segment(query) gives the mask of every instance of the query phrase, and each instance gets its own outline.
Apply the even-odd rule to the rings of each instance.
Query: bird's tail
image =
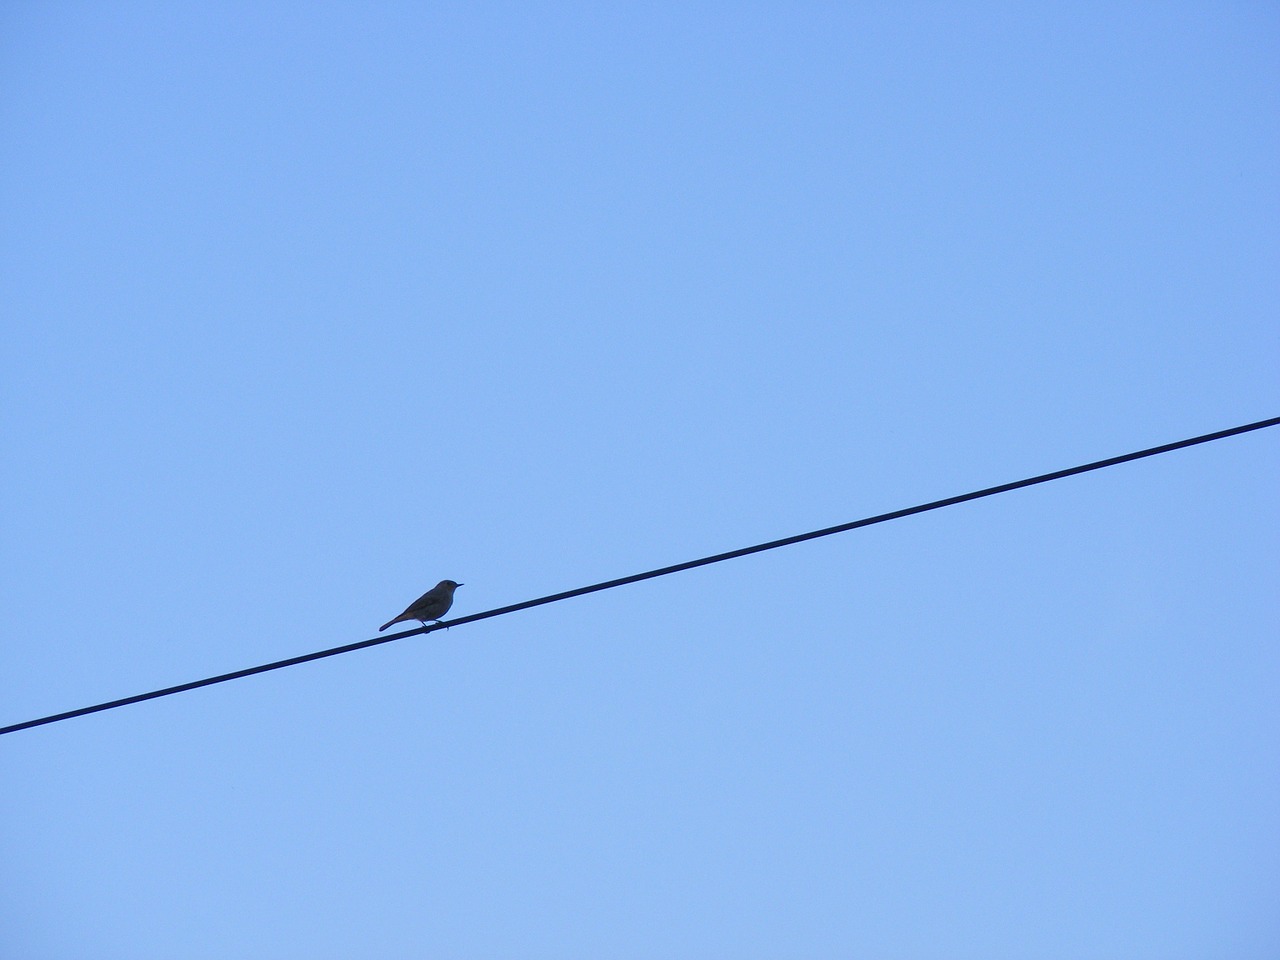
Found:
[[[400,618],[397,618],[390,621],[383,625],[379,628],[379,632],[383,632],[389,627],[398,622],[400,622]]]

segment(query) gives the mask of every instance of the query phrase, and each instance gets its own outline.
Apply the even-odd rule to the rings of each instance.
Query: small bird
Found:
[[[431,621],[438,621],[445,615],[452,605],[454,592],[462,584],[447,579],[441,581],[434,587],[408,606],[402,613],[379,628],[380,633],[389,627],[402,621],[419,620],[425,625]]]

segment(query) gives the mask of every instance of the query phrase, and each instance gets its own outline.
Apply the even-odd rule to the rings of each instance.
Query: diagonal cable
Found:
[[[800,534],[565,591],[386,636],[382,636],[260,665],[48,716],[0,727],[0,735],[120,707],[342,654],[441,629],[496,617],[539,606],[840,533],[996,495],[1279,425],[1280,416],[1223,430],[934,501]]]

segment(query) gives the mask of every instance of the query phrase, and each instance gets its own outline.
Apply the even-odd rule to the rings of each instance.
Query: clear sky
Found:
[[[0,425],[3,434],[0,725],[362,639],[440,578],[462,581],[453,614],[468,613],[1280,414],[1280,12],[1274,3],[6,3],[0,13]],[[1280,954],[1280,430],[1270,430],[1053,484],[207,689],[0,737],[0,955],[28,960],[222,958],[1273,958]]]

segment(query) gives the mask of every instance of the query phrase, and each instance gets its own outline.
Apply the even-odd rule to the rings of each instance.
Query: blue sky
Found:
[[[0,417],[4,524],[0,723],[9,723],[361,639],[440,578],[460,580],[456,616],[1278,414],[1280,17],[1272,4],[170,4],[10,3],[0,15]],[[1279,434],[1263,433],[258,677],[0,738],[0,946],[22,958],[675,957],[1273,957],[1280,948],[1280,648]]]

